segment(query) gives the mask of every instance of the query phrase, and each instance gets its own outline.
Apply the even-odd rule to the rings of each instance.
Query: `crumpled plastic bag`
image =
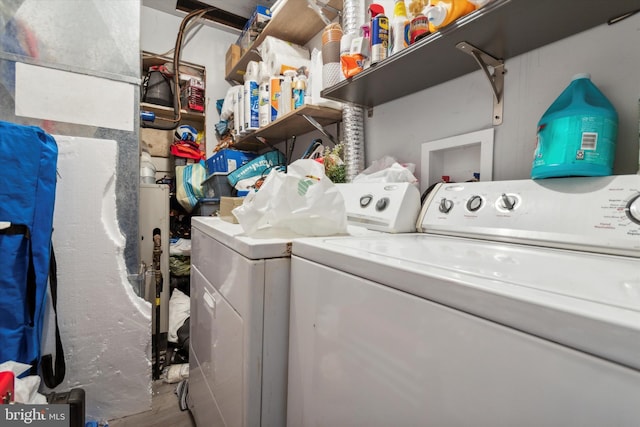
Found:
[[[9,371],[13,372],[15,377],[14,384],[14,400],[16,403],[29,404],[47,404],[46,396],[37,392],[40,386],[41,378],[37,375],[29,375],[22,378],[17,378],[32,367],[30,365],[14,361],[8,361],[0,364],[0,372]]]
[[[419,180],[412,174],[415,168],[415,164],[400,165],[393,157],[387,156],[376,161],[369,167],[356,176],[351,182],[368,182],[391,183],[408,182],[417,185]]]
[[[246,234],[250,236],[255,235],[266,229],[289,231],[302,236],[323,236],[347,233],[347,219],[344,199],[336,186],[325,174],[323,165],[311,159],[300,159],[289,165],[287,173],[272,170],[258,191],[247,196],[243,204],[232,211]]]

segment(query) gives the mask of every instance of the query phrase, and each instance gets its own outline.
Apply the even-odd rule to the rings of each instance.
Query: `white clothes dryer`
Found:
[[[428,195],[419,220],[420,234],[302,239],[293,241],[291,275],[287,426],[494,426],[640,426],[640,181],[640,175],[614,177],[441,184]]]
[[[292,241],[302,236],[289,232],[264,230],[259,236],[247,237],[239,224],[232,224],[213,217],[192,217],[192,238],[189,405],[198,426],[266,426],[281,427],[286,424],[286,397],[288,356],[290,257]],[[391,232],[413,231],[420,208],[420,196],[416,187],[410,184],[363,184],[338,185],[345,202],[349,234],[355,235],[377,234],[384,231]]]

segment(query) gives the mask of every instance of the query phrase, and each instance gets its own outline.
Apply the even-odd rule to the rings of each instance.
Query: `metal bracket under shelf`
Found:
[[[301,116],[304,118],[313,126],[320,132],[325,136],[335,145],[339,144],[338,143],[334,137],[324,129],[325,128],[312,117],[308,115],[302,114]]]
[[[328,10],[330,12],[334,13],[340,17],[342,16],[342,10],[335,8],[332,6],[328,4],[328,0],[324,1],[321,1],[315,0],[315,4],[319,7],[324,10]]]
[[[466,42],[459,42],[456,46],[459,50],[472,56],[476,61],[485,74],[488,79],[492,89],[494,97],[493,120],[493,125],[501,125],[503,120],[504,83],[504,74],[506,73],[504,61],[495,58],[485,52]],[[490,72],[488,67],[493,68],[493,73]]]

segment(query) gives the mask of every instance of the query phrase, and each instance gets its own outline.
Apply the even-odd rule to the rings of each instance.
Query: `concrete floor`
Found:
[[[180,410],[178,397],[175,392],[178,383],[168,384],[160,380],[156,380],[153,385],[152,409],[149,411],[119,419],[109,421],[109,427],[195,427],[196,425],[189,410],[182,411]]]

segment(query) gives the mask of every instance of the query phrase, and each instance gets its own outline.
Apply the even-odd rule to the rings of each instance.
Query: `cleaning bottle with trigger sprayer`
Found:
[[[293,91],[294,109],[297,109],[303,106],[305,102],[305,98],[307,83],[307,78],[304,72],[304,69],[299,69],[293,85]]]

